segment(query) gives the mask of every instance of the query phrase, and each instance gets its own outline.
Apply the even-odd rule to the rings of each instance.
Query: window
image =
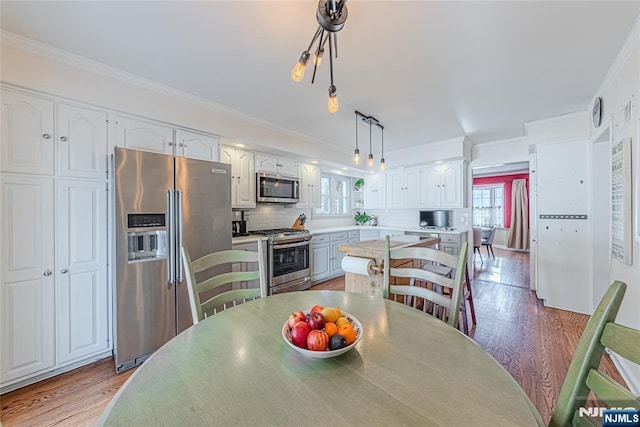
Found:
[[[349,196],[350,198],[350,177],[327,175],[321,175],[321,191],[320,195],[321,201],[321,207],[316,209],[315,212],[318,215],[338,215],[343,216],[350,215],[349,207],[350,203]]]
[[[474,186],[473,191],[473,226],[490,226],[495,225],[498,227],[504,227],[504,184],[499,185],[483,186]]]

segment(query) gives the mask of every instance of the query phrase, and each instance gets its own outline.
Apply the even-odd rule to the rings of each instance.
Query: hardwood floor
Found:
[[[483,263],[476,255],[473,291],[478,325],[473,332],[473,339],[505,368],[523,388],[543,416],[544,421],[548,422],[573,353],[588,319],[585,315],[544,307],[529,289],[529,262],[527,253],[507,251],[494,248],[496,259],[488,259],[483,253]],[[4,395],[0,397],[1,405],[0,420],[4,426],[93,425],[111,398],[134,370],[116,376],[113,366],[113,360],[109,358]],[[315,285],[312,289],[344,290],[344,276]],[[608,356],[604,357],[602,370],[618,381],[623,382]]]

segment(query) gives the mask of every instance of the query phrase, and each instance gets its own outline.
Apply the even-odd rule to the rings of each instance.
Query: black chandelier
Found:
[[[356,126],[356,147],[354,153],[354,163],[359,165],[359,157],[360,153],[359,150],[358,127],[360,119],[369,125],[369,144],[370,148],[368,158],[368,167],[373,167],[374,159],[372,152],[372,127],[375,125],[381,129],[381,151],[380,170],[385,171],[384,146],[384,126],[374,117],[365,115],[355,110]]]
[[[302,52],[299,60],[294,67],[291,74],[293,80],[297,82],[303,80],[306,65],[310,57],[313,45],[318,40],[317,48],[313,49],[314,53],[314,65],[312,79],[311,83],[314,83],[317,67],[321,62],[324,52],[324,48],[328,41],[329,46],[330,76],[330,80],[328,104],[328,112],[333,113],[338,111],[339,107],[336,88],[334,84],[333,75],[333,56],[335,50],[335,57],[338,58],[337,37],[337,32],[343,28],[348,15],[346,4],[347,0],[319,0],[316,15],[319,25],[307,49]]]

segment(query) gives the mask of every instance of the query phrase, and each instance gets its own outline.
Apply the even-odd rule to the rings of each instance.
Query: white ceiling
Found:
[[[170,86],[223,105],[272,124],[341,147],[345,151],[352,151],[354,140],[354,110],[377,117],[385,127],[385,150],[389,150],[466,135],[475,143],[524,135],[523,122],[584,110],[600,85],[640,12],[640,1],[497,2],[365,1],[349,0],[349,18],[339,36],[339,57],[334,64],[340,111],[332,116],[326,109],[329,80],[328,58],[320,65],[314,86],[310,84],[310,69],[302,83],[293,83],[289,72],[316,29],[316,1],[243,1],[43,2],[1,1],[1,25],[2,29]]]

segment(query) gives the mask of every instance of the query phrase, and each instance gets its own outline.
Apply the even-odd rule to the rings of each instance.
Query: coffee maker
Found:
[[[246,236],[250,234],[246,231],[247,226],[244,214],[246,213],[243,211],[232,211],[232,236],[235,237],[242,236]]]

